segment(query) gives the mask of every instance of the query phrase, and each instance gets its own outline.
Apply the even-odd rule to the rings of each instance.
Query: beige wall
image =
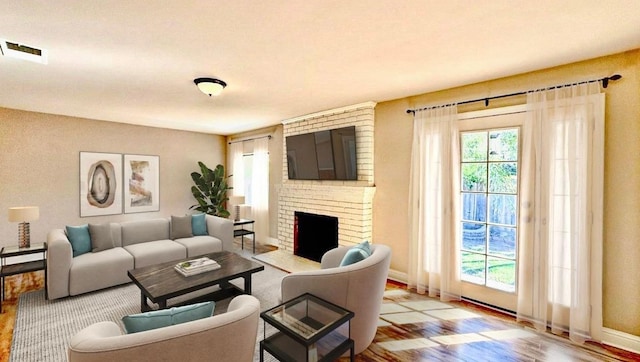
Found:
[[[50,229],[79,224],[154,218],[189,213],[188,207],[195,203],[190,191],[192,183],[190,173],[198,169],[197,161],[202,161],[211,167],[226,161],[225,137],[214,135],[138,126],[0,108],[0,221],[0,245],[17,245],[18,224],[6,222],[8,207],[34,205],[40,206],[40,219],[31,223],[32,242],[46,241],[46,234]],[[79,218],[79,151],[156,155],[160,156],[160,212],[153,212]]]
[[[407,201],[412,132],[412,116],[405,112],[407,108],[441,104],[515,92],[607,76],[617,73],[624,77],[620,80],[612,83],[604,91],[606,95],[605,178],[603,307],[605,327],[640,337],[640,220],[640,134],[640,49],[629,52],[482,83],[380,103],[376,106],[375,139],[375,178],[377,190],[374,201],[374,241],[392,246],[393,252],[392,269],[406,274],[408,261],[408,216]],[[523,96],[490,103],[490,107],[502,106],[513,103],[524,103]],[[461,112],[484,108],[483,102],[459,107]]]

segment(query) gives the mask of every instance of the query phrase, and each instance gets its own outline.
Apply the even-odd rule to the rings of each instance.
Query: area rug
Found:
[[[83,328],[100,321],[113,321],[121,325],[121,317],[140,312],[140,291],[134,284],[128,284],[123,286],[115,287],[78,296],[49,301],[45,300],[43,289],[20,295],[11,348],[10,361],[18,362],[41,361],[66,361],[69,342],[72,336]],[[252,284],[252,294],[260,300],[262,311],[279,304],[280,288],[280,281],[287,273],[265,264],[265,270],[253,275]],[[229,299],[216,303],[215,314],[224,313],[227,308]],[[260,319],[257,342],[263,339],[263,321]],[[259,346],[256,342],[254,360],[259,361]],[[242,279],[232,282],[242,287]]]

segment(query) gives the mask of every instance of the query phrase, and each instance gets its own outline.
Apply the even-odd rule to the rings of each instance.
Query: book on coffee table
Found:
[[[196,259],[180,262],[173,267],[184,276],[189,276],[199,274],[201,273],[218,269],[221,267],[216,261],[211,259],[207,257],[202,257]]]

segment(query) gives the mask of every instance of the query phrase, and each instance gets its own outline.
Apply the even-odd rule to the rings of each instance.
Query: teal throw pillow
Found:
[[[191,224],[192,222],[192,232],[194,236],[197,236],[208,235],[208,233],[206,221],[206,214],[202,213],[198,214],[192,215]]]
[[[92,251],[92,247],[88,224],[78,226],[66,226],[66,233],[69,240],[71,244],[73,253],[73,257],[75,257]]]
[[[122,319],[126,333],[135,333],[183,323],[209,317],[213,315],[215,304],[214,302],[204,302],[200,303],[148,312],[125,316]]]
[[[353,264],[365,259],[371,255],[371,251],[369,241],[364,241],[366,242],[361,243],[350,248],[346,253],[341,261],[340,266],[345,266]]]

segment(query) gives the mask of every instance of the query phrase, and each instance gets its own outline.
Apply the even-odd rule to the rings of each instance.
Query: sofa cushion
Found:
[[[124,246],[151,241],[169,239],[170,235],[169,231],[170,221],[166,218],[159,219],[143,220],[123,222],[121,223],[122,237],[122,246]]]
[[[134,268],[134,260],[132,255],[120,247],[116,247],[97,253],[93,253],[89,252],[74,258],[69,273],[69,295],[77,295],[96,290],[130,282],[132,281],[127,275],[127,271]]]
[[[92,252],[97,252],[110,249],[114,247],[114,244],[112,236],[112,229],[110,223],[100,224],[95,224],[89,223],[89,233],[91,238]]]
[[[221,240],[215,237],[206,235],[208,236],[195,236],[188,238],[176,239],[175,242],[179,243],[184,246],[187,250],[187,257],[191,257],[198,256],[215,252],[223,251],[223,245]]]
[[[192,215],[191,224],[192,222],[192,232],[194,236],[201,236],[208,235],[207,225],[205,217],[206,217],[206,214],[203,213],[199,214]]]
[[[185,238],[193,236],[192,229],[192,217],[188,215],[184,216],[171,216],[171,239],[174,240],[180,238]]]
[[[66,233],[70,243],[71,243],[73,256],[74,257],[90,252],[92,249],[91,241],[88,224],[78,226],[66,226]]]
[[[353,264],[365,259],[371,255],[371,249],[368,241],[364,242],[356,245],[350,248],[345,254],[339,266],[344,266]]]
[[[134,333],[183,323],[212,316],[215,306],[214,302],[209,301],[195,304],[148,312],[125,316],[121,319],[127,333]]]
[[[182,244],[169,240],[155,240],[157,241],[152,241],[125,246],[124,249],[134,256],[135,268],[139,268],[155,264],[186,258],[187,256],[186,248]]]
[[[112,236],[114,247],[122,247],[122,228],[120,223],[110,223]]]

